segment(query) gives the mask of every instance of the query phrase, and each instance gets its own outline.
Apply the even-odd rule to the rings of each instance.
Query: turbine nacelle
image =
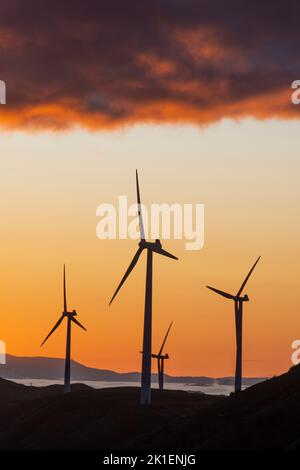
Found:
[[[139,241],[139,247],[143,249],[161,249],[162,247],[162,245],[159,239],[156,239],[155,242],[149,242],[144,239],[141,239],[140,243]]]
[[[152,359],[153,358],[160,359],[169,359],[169,355],[167,354],[163,355],[155,354],[151,354]]]
[[[159,359],[168,359],[170,358],[168,354],[163,355],[159,354],[153,354],[152,352],[151,356],[152,358]],[[138,351],[142,354],[143,354],[143,351]]]
[[[156,238],[155,242],[151,242],[147,241],[143,238],[139,243],[139,249],[142,250],[146,249],[161,255],[169,257],[173,259],[178,260],[178,258],[170,253],[166,251],[162,248],[162,244],[160,240]]]
[[[66,317],[71,318],[78,315],[76,311],[76,310],[71,311],[73,312],[63,312],[62,315],[64,316],[68,316]]]

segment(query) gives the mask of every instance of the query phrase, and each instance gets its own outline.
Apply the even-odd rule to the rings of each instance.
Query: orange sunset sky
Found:
[[[91,366],[122,371],[139,370],[144,300],[145,254],[110,308],[107,303],[137,248],[133,240],[99,240],[96,236],[96,209],[101,202],[116,203],[119,195],[128,195],[129,204],[135,202],[134,168],[139,167],[142,197],[145,204],[153,202],[205,203],[205,245],[201,251],[186,251],[184,241],[165,240],[164,247],[181,258],[178,262],[158,257],[154,260],[153,346],[156,350],[171,319],[175,322],[166,348],[171,357],[167,367],[171,374],[230,375],[234,369],[234,306],[205,289],[207,283],[234,293],[259,254],[262,258],[246,289],[251,301],[245,305],[244,352],[244,371],[247,376],[276,374],[290,367],[291,342],[300,337],[299,308],[299,226],[298,207],[299,197],[298,122],[246,120],[240,123],[228,121],[203,129],[190,126],[139,126],[116,132],[23,133],[15,132],[2,134],[0,146],[1,158],[1,313],[1,338],[6,341],[8,353],[19,355],[39,355],[63,357],[65,348],[65,328],[60,328],[42,349],[38,346],[62,312],[62,264],[66,263],[70,307],[78,309],[80,321],[88,328],[88,333],[73,328],[73,358]]]
[[[205,207],[205,244],[201,251],[186,251],[184,240],[165,240],[164,248],[180,257],[178,262],[160,257],[154,257],[153,314],[153,351],[158,349],[170,321],[174,322],[166,348],[170,358],[166,366],[168,374],[223,376],[234,375],[235,339],[233,304],[205,289],[207,284],[235,293],[257,257],[262,257],[246,288],[250,301],[244,308],[244,376],[273,376],[291,367],[292,342],[300,337],[299,109],[291,103],[291,84],[300,74],[299,54],[297,49],[299,6],[286,10],[286,2],[274,1],[275,15],[270,15],[270,8],[255,1],[245,7],[235,0],[225,2],[173,2],[127,2],[72,2],[72,9],[33,0],[26,6],[19,0],[9,2],[5,0],[0,8],[0,77],[7,85],[7,104],[0,106],[0,186],[1,240],[0,339],[5,341],[9,354],[28,356],[65,357],[65,325],[58,330],[41,349],[40,344],[62,312],[62,269],[66,262],[69,307],[78,311],[78,319],[88,328],[87,333],[74,326],[72,333],[72,358],[87,365],[119,371],[140,370],[146,260],[145,254],[110,308],[108,303],[137,248],[137,242],[130,240],[98,240],[96,208],[102,203],[117,203],[119,195],[127,195],[129,203],[135,203],[135,168],[139,169],[142,203],[203,203]]]

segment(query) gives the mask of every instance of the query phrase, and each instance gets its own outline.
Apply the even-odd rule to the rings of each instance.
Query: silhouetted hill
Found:
[[[37,357],[20,357],[11,355],[7,355],[5,365],[0,365],[0,377],[8,379],[42,379],[55,380],[62,379],[64,372],[64,359],[57,358]],[[85,366],[75,361],[72,361],[72,381],[98,381],[121,382],[140,382],[140,373],[136,372],[120,373],[109,370],[102,370]],[[229,385],[233,384],[233,377],[218,378],[216,379],[204,376],[196,377],[189,376],[177,377],[173,377],[166,374],[164,379],[168,383],[181,383],[206,386],[215,383]],[[244,378],[244,385],[251,385],[260,381],[264,380],[264,378]],[[157,382],[157,374],[153,373],[153,380]]]
[[[200,449],[300,449],[300,365],[292,368],[286,373],[255,385],[236,395],[232,395],[216,403],[212,406],[192,416],[177,435],[177,440],[183,444],[192,445]],[[185,434],[188,438],[184,439]]]
[[[13,382],[0,378],[0,408],[2,402],[5,404],[9,402],[15,403],[21,401],[28,401],[47,396],[62,394],[62,385],[52,385],[45,387],[41,387],[27,386]],[[73,384],[72,389],[74,392],[90,390],[90,387],[84,384]]]
[[[178,391],[161,392],[157,390],[152,391],[154,404],[151,408],[139,406],[139,389],[134,387],[106,389],[94,389],[78,384],[72,386],[72,393],[64,396],[62,386],[41,387],[37,388],[10,383],[0,378],[1,399],[0,408],[0,421],[2,425],[2,431],[0,435],[0,449],[73,449],[126,448],[130,449],[148,447],[152,440],[156,440],[163,434],[168,433],[169,429],[176,428],[183,419],[221,398],[194,393],[189,393]]]
[[[104,449],[177,448],[206,449],[300,449],[300,366],[292,368],[288,373],[253,386],[238,394],[226,397],[167,390],[163,391],[153,390],[153,405],[149,407],[142,407],[138,405],[139,389],[132,387],[101,389],[93,389],[79,384],[72,386],[72,394],[63,396],[61,386],[42,387],[37,389],[0,380],[0,420],[3,430],[0,435],[0,449]]]

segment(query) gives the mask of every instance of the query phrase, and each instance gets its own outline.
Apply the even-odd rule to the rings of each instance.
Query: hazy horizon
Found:
[[[141,374],[139,369],[134,370],[130,370],[120,371],[116,369],[108,369],[100,367],[95,367],[72,358],[72,362],[75,362],[85,367],[98,370],[113,372],[120,374]],[[60,356],[49,356],[41,355],[33,356],[15,355],[7,352],[7,356],[25,359],[43,359],[58,360],[65,361],[64,355]],[[208,376],[196,374],[194,375],[176,375],[166,372],[165,375],[172,377],[206,377],[212,379],[223,379],[227,378],[234,379],[234,374],[226,376]],[[244,375],[243,379],[261,378],[263,379],[270,378],[267,376],[250,376]],[[157,375],[157,371],[156,362],[153,361],[152,372],[153,375]],[[8,364],[0,364],[0,370],[3,365],[4,367]]]

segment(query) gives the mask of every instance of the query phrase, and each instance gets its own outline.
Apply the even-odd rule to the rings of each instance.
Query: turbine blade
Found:
[[[173,321],[172,321],[168,329],[164,339],[160,350],[158,354],[159,357],[161,355],[166,341],[171,328],[173,323]]]
[[[64,263],[63,276],[63,284],[64,300],[64,312],[67,312],[67,305],[66,288],[66,276],[65,265]]]
[[[177,257],[163,249],[159,247],[154,247],[152,248],[151,246],[151,250],[157,253],[170,258],[173,259],[178,260],[178,257]]]
[[[234,296],[230,294],[220,290],[212,287],[210,286],[206,286],[207,288],[224,297],[228,299],[231,299],[232,300],[236,298]]]
[[[140,230],[140,234],[141,240],[145,240],[145,234],[143,221],[141,203],[140,192],[139,185],[138,172],[136,169],[136,181],[137,199],[138,211]]]
[[[243,283],[240,288],[240,289],[237,294],[237,296],[238,298],[241,294],[245,286],[249,279],[257,264],[260,259],[260,255],[257,260],[255,262],[245,279]]]
[[[119,291],[129,275],[134,268],[137,263],[140,256],[144,248],[140,247],[137,251],[130,264],[122,279],[115,292],[109,303],[110,306]]]
[[[64,315],[62,315],[55,325],[47,336],[41,344],[42,347],[43,345],[56,329],[58,328],[62,321],[64,317]]]
[[[71,322],[72,321],[76,324],[81,328],[86,331],[88,330],[76,319],[72,316],[71,318]]]

